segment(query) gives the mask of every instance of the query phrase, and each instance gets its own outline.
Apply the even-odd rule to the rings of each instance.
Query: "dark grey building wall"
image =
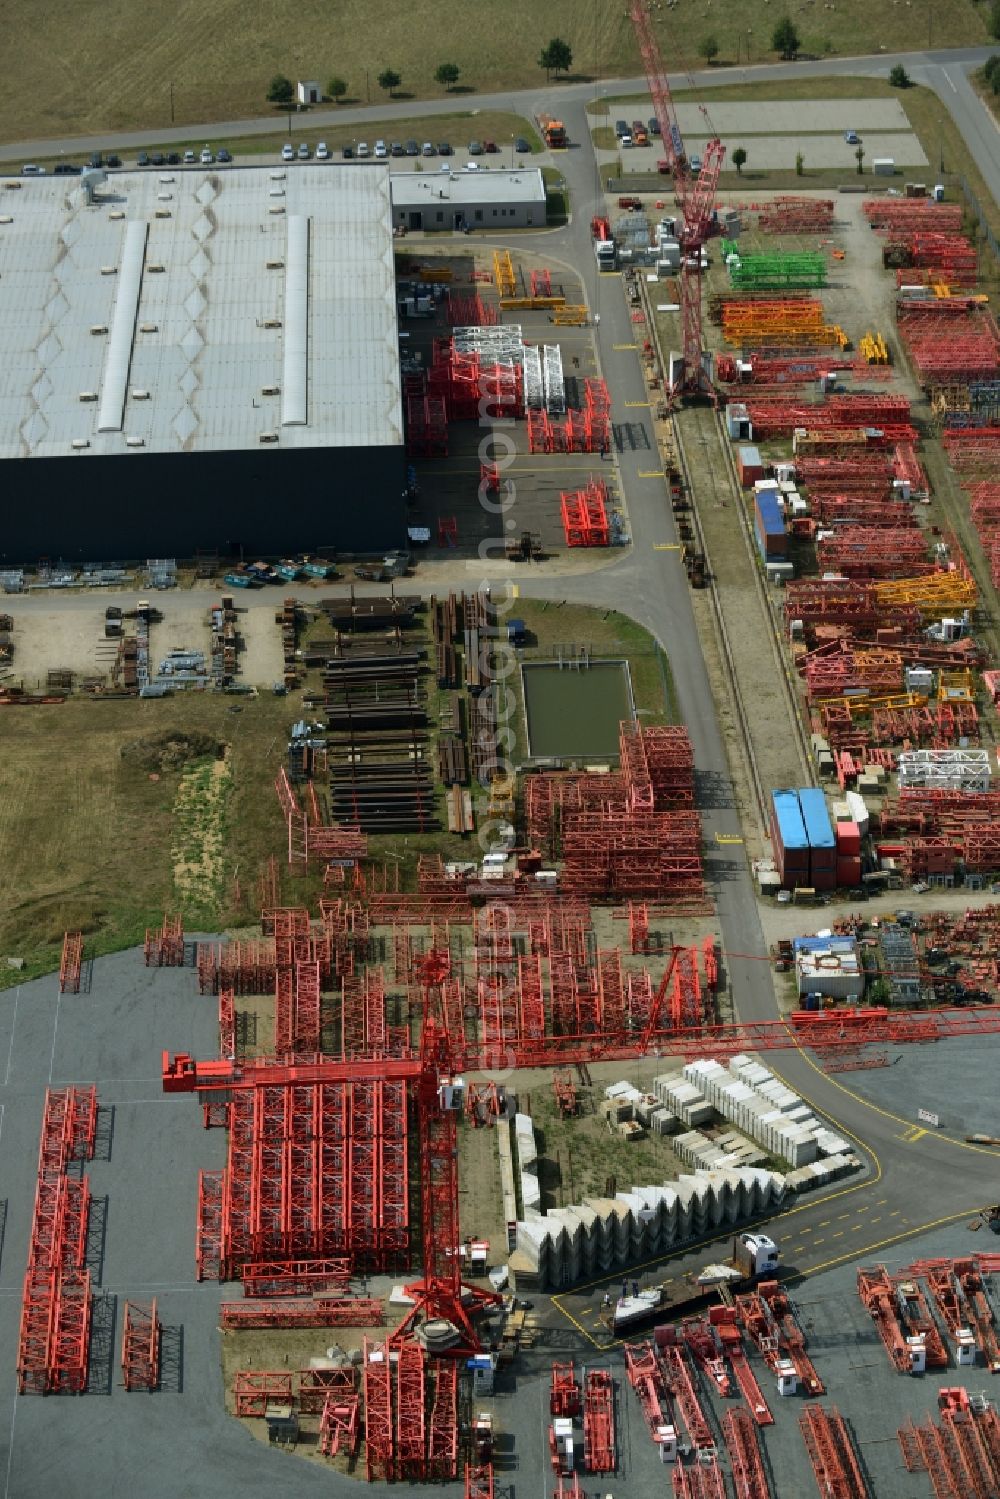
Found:
[[[43,557],[75,564],[87,561],[134,561],[154,557],[191,558],[198,551],[218,551],[221,556],[275,556],[327,548],[341,552],[376,553],[406,545],[404,490],[406,465],[404,447],[285,449],[278,446],[255,451],[37,457],[0,461],[0,564],[30,564]]]

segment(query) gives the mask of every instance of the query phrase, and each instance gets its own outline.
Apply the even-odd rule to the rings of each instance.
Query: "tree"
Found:
[[[391,69],[387,68],[377,75],[377,80],[378,86],[387,92],[392,99],[394,90],[398,88],[402,81],[401,75]]]
[[[703,57],[709,65],[713,62],[718,55],[720,50],[719,44],[717,38],[714,34],[708,34],[701,41],[698,49],[699,55]]]
[[[435,81],[449,91],[453,89],[457,83],[460,75],[460,67],[454,63],[442,63],[435,71]]]
[[[339,77],[332,77],[327,86],[327,90],[328,96],[338,103],[346,95],[348,87],[347,82],[343,79]]]
[[[863,175],[863,164],[865,153],[863,145],[859,144],[854,153],[857,161],[857,171],[858,175]]]
[[[891,86],[903,89],[907,88],[911,86],[911,80],[902,64],[895,64],[891,70],[889,76],[889,81]]]
[[[795,161],[795,169],[796,175],[801,177],[804,173],[804,155],[800,152],[796,154]]]
[[[983,69],[984,77],[990,85],[994,95],[1000,95],[1000,54],[995,54],[988,59]]]
[[[272,77],[267,94],[268,101],[275,104],[286,105],[293,99],[294,87],[290,79],[280,74]]]
[[[995,38],[1000,38],[1000,0],[993,0],[991,7],[988,25],[988,30],[990,35]]]
[[[732,154],[732,161],[739,175],[741,174],[743,165],[747,162],[747,152],[743,147],[737,147]]]
[[[790,18],[786,16],[775,26],[772,37],[772,48],[780,53],[783,59],[795,59],[801,44],[798,33]]]
[[[551,73],[565,73],[571,68],[573,59],[572,48],[562,38],[554,37],[543,49],[538,60],[538,65],[546,71],[547,82]]]

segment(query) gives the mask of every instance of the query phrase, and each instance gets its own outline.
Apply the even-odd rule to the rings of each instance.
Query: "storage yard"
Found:
[[[99,1493],[142,1454],[145,1493],[346,1492],[351,1484],[432,1484],[468,1499],[525,1491],[556,1499],[664,1489],[678,1499],[764,1499],[773,1494],[983,1499],[1000,1492],[1000,1200],[993,1058],[1000,1026],[1000,792],[993,789],[1000,668],[995,592],[1000,583],[1000,342],[983,255],[951,183],[753,197],[718,189],[732,117],[674,112],[649,11],[628,7],[647,74],[670,191],[633,190],[579,162],[584,108],[534,118],[574,194],[572,224],[551,234],[394,220],[385,165],[328,171],[334,206],[302,174],[192,172],[166,196],[122,178],[121,209],[83,189],[25,182],[5,249],[16,282],[55,237],[72,248],[63,307],[97,319],[69,362],[45,332],[53,310],[48,269],[34,277],[13,389],[4,462],[47,478],[49,464],[83,463],[123,484],[124,447],[146,421],[149,507],[27,513],[0,571],[0,701],[11,729],[0,775],[0,847],[17,901],[3,924],[1,1319],[11,1413],[4,1494]],[[252,322],[268,348],[236,358],[246,297],[221,320],[223,268],[244,266],[265,231],[278,315]],[[216,457],[256,473],[249,512],[234,478],[201,546],[199,526]],[[182,518],[153,526],[163,459],[194,458]],[[332,263],[328,220],[338,206],[358,221],[364,267]],[[901,107],[855,100],[852,125],[904,139]],[[508,192],[473,173],[445,211],[473,215]],[[143,351],[156,286],[170,340],[161,365]],[[837,108],[826,100],[813,122],[851,162]],[[111,285],[100,308],[84,273],[104,260]],[[796,124],[767,104],[769,140]],[[42,561],[32,526],[56,536]]]

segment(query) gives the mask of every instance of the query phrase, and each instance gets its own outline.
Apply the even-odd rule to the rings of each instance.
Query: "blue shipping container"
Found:
[[[783,536],[785,532],[785,521],[778,504],[777,490],[757,490],[755,498],[756,511],[760,519],[762,531],[765,536]]]
[[[804,788],[799,790],[798,795],[802,818],[808,836],[809,844],[812,849],[835,850],[836,842],[824,793],[818,788]]]
[[[809,849],[809,841],[802,815],[797,792],[793,790],[779,790],[772,792],[773,814],[784,852]]]

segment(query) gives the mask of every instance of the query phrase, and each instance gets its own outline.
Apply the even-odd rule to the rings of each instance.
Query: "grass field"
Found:
[[[461,67],[460,87],[482,93],[537,85],[541,102],[559,96],[536,63],[541,46],[557,35],[573,47],[575,77],[637,76],[640,60],[625,7],[551,0],[543,19],[528,0],[471,10],[436,0],[413,0],[409,6],[374,6],[361,0],[255,0],[175,1],[169,12],[153,15],[133,0],[9,1],[4,16],[9,61],[7,93],[0,100],[0,139],[11,140],[144,128],[263,115],[268,81],[277,72],[326,84],[332,73],[346,79],[351,103],[376,103],[383,96],[375,77],[387,66],[402,75],[402,97],[444,95],[432,74],[443,61]],[[818,56],[985,42],[985,5],[974,0],[883,0],[841,0],[835,9],[790,7],[805,54]],[[655,12],[663,54],[672,70],[699,66],[699,43],[710,32],[719,41],[719,66],[740,60],[769,61],[771,32],[783,9],[764,0],[741,0],[736,16],[690,5]]]
[[[0,762],[0,866],[4,871],[5,898],[0,909],[0,985],[56,967],[64,928],[82,928],[89,957],[141,941],[146,924],[159,924],[166,909],[183,911],[189,927],[248,917],[232,907],[233,875],[237,870],[246,891],[254,890],[261,860],[282,850],[283,828],[272,784],[291,712],[286,700],[265,696],[255,699],[194,695],[158,701],[121,700],[96,703],[74,698],[60,706],[7,710],[3,720],[5,752]],[[122,747],[173,728],[200,732],[229,747],[228,776],[206,822],[204,795],[192,802],[190,788],[210,779],[211,757],[157,773],[121,754]],[[28,968],[21,975],[2,966],[8,956],[24,957]],[[205,856],[217,847],[218,861],[205,878]]]

